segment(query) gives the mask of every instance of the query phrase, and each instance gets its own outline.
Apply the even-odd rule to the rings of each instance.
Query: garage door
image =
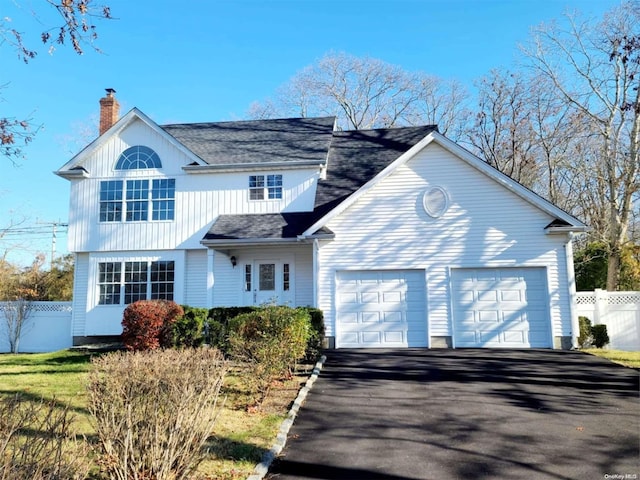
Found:
[[[501,268],[497,269],[457,269],[452,271],[452,289],[455,347],[503,347],[510,348],[551,347],[550,323],[548,310],[546,272],[544,268]]]
[[[418,270],[406,271],[343,271],[337,273],[337,290],[336,347],[341,348],[354,348],[415,347],[427,345],[425,302],[425,272]]]

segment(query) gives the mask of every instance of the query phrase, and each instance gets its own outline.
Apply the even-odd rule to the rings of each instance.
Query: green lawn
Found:
[[[216,424],[216,440],[209,445],[211,454],[199,469],[207,478],[225,480],[245,479],[261,459],[264,452],[272,446],[281,422],[286,416],[289,407],[306,377],[299,376],[274,388],[260,411],[251,410],[247,404],[249,396],[243,386],[241,371],[227,374],[223,391],[226,402]],[[91,367],[91,353],[66,350],[47,354],[0,354],[0,394],[21,394],[29,398],[39,398],[54,399],[61,404],[69,404],[75,415],[74,432],[91,438],[94,433],[87,408],[85,388],[87,373]]]
[[[583,352],[605,358],[622,365],[629,367],[640,369],[640,351],[633,351],[611,350],[592,348],[582,350]]]

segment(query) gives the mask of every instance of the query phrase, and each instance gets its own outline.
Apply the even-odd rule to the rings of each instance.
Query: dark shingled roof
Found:
[[[220,215],[203,240],[283,239],[296,237],[303,232],[374,177],[395,160],[430,133],[437,130],[437,126],[423,126],[399,128],[334,132],[329,152],[327,179],[319,181],[316,194],[315,208],[313,212],[243,215]],[[332,233],[327,229],[320,229],[322,233]]]
[[[230,215],[220,215],[202,240],[235,240],[258,239],[269,240],[295,238],[313,224],[313,212],[297,212],[295,213],[260,214]],[[331,233],[327,228],[323,233]]]
[[[332,136],[335,121],[335,117],[324,117],[320,118],[302,118],[183,124],[165,125],[160,127],[210,165],[265,164],[272,163],[304,161],[316,161],[320,164],[325,162]]]
[[[437,131],[437,125],[411,127],[335,132],[330,149],[328,165],[327,178],[319,181],[316,195],[315,210],[318,219],[323,216],[356,191],[404,153],[433,131]]]

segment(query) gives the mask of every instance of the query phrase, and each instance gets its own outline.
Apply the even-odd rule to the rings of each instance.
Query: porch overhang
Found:
[[[204,246],[215,249],[248,246],[246,247],[257,246],[267,246],[271,245],[276,246],[286,244],[295,244],[299,243],[298,239],[295,237],[293,238],[255,238],[233,239],[203,239],[200,243]]]

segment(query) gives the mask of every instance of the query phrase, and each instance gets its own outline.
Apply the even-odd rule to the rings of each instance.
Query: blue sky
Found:
[[[8,45],[0,43],[0,85],[8,84],[1,92],[0,116],[30,117],[42,127],[17,167],[0,157],[0,229],[20,220],[29,232],[0,239],[0,256],[8,250],[8,260],[27,265],[39,251],[51,255],[51,229],[45,222],[67,221],[69,183],[52,174],[76,153],[82,138],[94,139],[97,134],[92,129],[98,115],[98,101],[107,86],[116,89],[122,114],[136,106],[160,124],[233,120],[242,118],[252,102],[266,99],[297,72],[332,50],[377,58],[410,71],[420,71],[446,78],[455,78],[468,86],[494,68],[515,68],[518,44],[528,40],[530,27],[557,19],[569,8],[597,18],[619,2],[612,0],[192,0],[179,3],[172,0],[93,0],[110,6],[114,20],[97,22],[101,54],[89,49],[80,57],[67,47],[59,47],[51,56],[44,48],[28,65],[22,64]],[[12,25],[38,46],[39,32],[55,18],[42,0],[0,0],[0,18],[10,18]],[[66,253],[66,237],[58,234],[57,254]],[[30,8],[39,8],[40,18],[30,16]]]

